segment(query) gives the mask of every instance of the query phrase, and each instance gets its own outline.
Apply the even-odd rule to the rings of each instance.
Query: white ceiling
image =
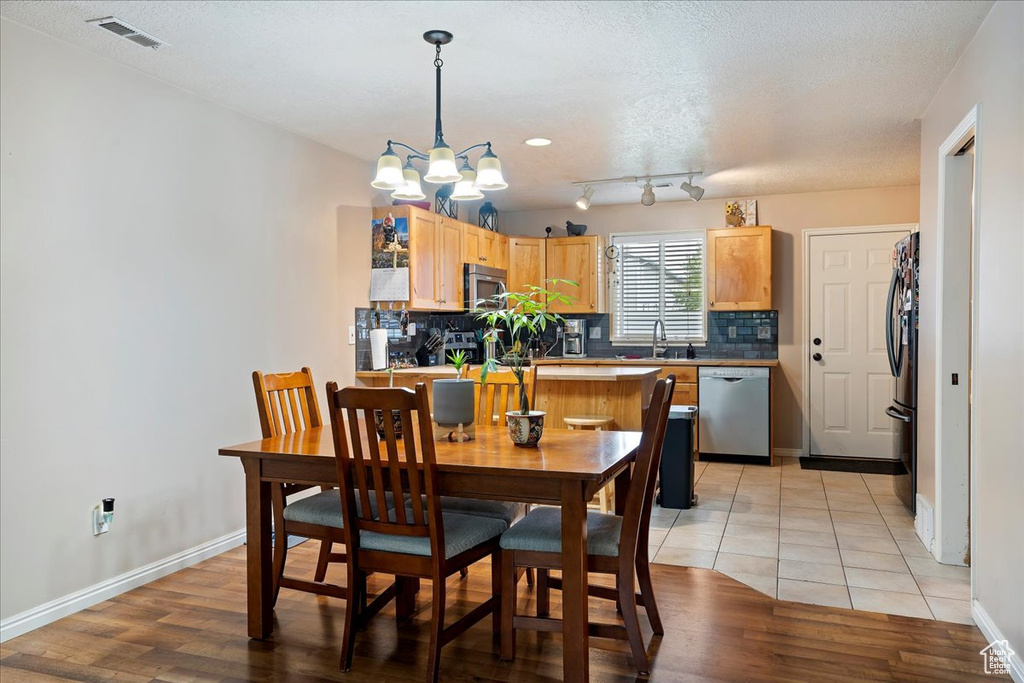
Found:
[[[2,15],[160,79],[367,160],[367,183],[372,176],[373,162],[389,137],[427,148],[433,129],[433,48],[420,38],[425,29],[442,28],[455,33],[455,42],[443,49],[445,139],[457,149],[489,138],[501,160],[510,189],[488,195],[501,210],[568,206],[580,192],[569,183],[576,180],[703,170],[707,198],[911,184],[918,182],[920,115],[989,10],[993,2],[89,2],[2,1]],[[84,22],[112,14],[171,44],[158,52],[142,48]],[[599,187],[593,203],[639,202],[640,190],[632,186]],[[529,148],[520,141],[536,135],[555,140],[549,148]],[[658,190],[659,201],[682,199],[682,191]]]

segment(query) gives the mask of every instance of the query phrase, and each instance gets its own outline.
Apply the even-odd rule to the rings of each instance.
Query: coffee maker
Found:
[[[581,319],[565,320],[564,341],[564,357],[569,358],[586,358],[586,321]]]

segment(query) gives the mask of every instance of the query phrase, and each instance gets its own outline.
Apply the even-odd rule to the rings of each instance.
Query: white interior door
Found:
[[[893,459],[892,419],[884,413],[893,396],[894,382],[887,361],[885,335],[887,295],[892,272],[891,258],[894,244],[909,233],[905,231],[889,231],[810,236],[809,241],[809,372],[805,375],[809,381],[810,455]]]

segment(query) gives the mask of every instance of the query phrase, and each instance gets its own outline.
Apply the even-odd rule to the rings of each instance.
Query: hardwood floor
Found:
[[[411,621],[395,624],[393,603],[357,637],[353,670],[345,675],[338,670],[343,613],[342,600],[283,590],[275,611],[275,635],[263,642],[246,637],[244,548],[238,548],[0,645],[0,678],[6,683],[22,681],[346,681],[351,683],[422,680],[429,634],[429,590],[421,590],[417,610]],[[666,635],[652,644],[652,681],[848,681],[855,678],[882,681],[994,681],[999,677],[983,675],[979,651],[988,644],[974,626],[777,601],[712,570],[654,565],[654,579]],[[442,651],[441,678],[446,681],[557,681],[561,679],[561,635],[521,631],[516,661],[499,662],[488,619],[469,630]],[[626,643],[592,638],[591,673],[593,681],[636,681]],[[474,567],[467,579],[450,578],[449,620],[456,619],[490,591],[489,567]],[[312,543],[289,551],[296,570],[312,574],[317,555]],[[605,601],[592,600],[591,618],[614,622],[614,609]],[[520,609],[531,610],[533,593],[520,584]],[[384,578],[370,578],[370,591],[382,589]],[[645,641],[652,636],[643,618]],[[552,610],[559,610],[555,591]]]

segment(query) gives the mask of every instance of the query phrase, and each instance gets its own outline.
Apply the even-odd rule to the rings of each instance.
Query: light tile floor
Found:
[[[893,494],[891,476],[824,471],[802,470],[796,458],[781,458],[783,464],[774,467],[702,462],[696,464],[698,507],[680,511],[655,506],[652,516],[650,557],[657,563],[714,569],[779,599],[971,624],[969,568],[943,565],[934,560],[917,538],[910,513]]]

